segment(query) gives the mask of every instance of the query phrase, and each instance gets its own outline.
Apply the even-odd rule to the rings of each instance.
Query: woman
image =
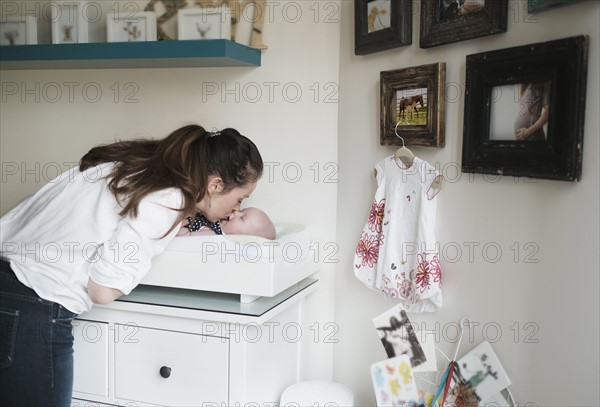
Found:
[[[544,127],[549,119],[549,90],[550,83],[521,83],[519,89],[519,112],[514,124],[514,131],[516,140],[521,141],[546,141],[546,135],[544,131]]]
[[[72,397],[73,363],[72,319],[90,309],[93,304],[106,304],[131,291],[142,279],[151,266],[152,258],[164,250],[180,228],[183,220],[199,212],[212,222],[227,218],[240,208],[241,201],[250,196],[263,170],[262,158],[254,143],[231,128],[211,134],[195,124],[177,129],[164,139],[124,141],[93,148],[81,160],[79,166],[53,180],[0,219],[1,260],[0,265],[0,313],[2,333],[0,347],[0,406],[68,406]]]

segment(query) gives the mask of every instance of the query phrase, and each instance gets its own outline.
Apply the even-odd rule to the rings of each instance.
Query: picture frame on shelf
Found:
[[[441,62],[432,64],[380,72],[380,145],[396,145],[445,147],[445,63]]]
[[[133,42],[156,41],[157,37],[156,24],[157,18],[155,12],[142,11],[132,13],[128,12],[116,13],[112,12],[107,14],[107,42]]]
[[[34,16],[11,16],[3,19],[0,23],[0,46],[31,45],[37,44],[37,24]]]
[[[583,130],[585,109],[589,37],[584,35],[470,55],[466,56],[466,76],[465,109],[462,154],[462,172],[570,181],[579,181],[581,177],[583,150]]]
[[[527,12],[532,14],[551,9],[558,7],[570,5],[593,0],[527,0]]]
[[[225,39],[231,39],[231,13],[229,7],[222,5],[218,7],[207,7],[182,9],[178,10],[178,15],[177,19],[178,27],[178,40],[185,40]]]
[[[420,48],[429,48],[442,45],[481,37],[506,32],[508,15],[508,0],[465,0],[461,2],[457,1],[421,0],[420,31]]]
[[[88,22],[85,16],[85,10],[87,6],[87,0],[81,0],[76,2],[72,1],[52,1],[51,13],[52,35],[52,44],[63,44],[88,43]]]
[[[354,21],[355,29],[355,55],[365,55],[412,44],[412,0],[355,0],[355,9]]]

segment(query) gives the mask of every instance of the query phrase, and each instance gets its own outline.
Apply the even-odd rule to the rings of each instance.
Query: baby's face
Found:
[[[231,215],[230,214],[229,219],[223,220],[220,223],[222,229],[226,234],[245,235],[255,235],[259,229],[260,230],[262,214],[257,208],[247,208],[242,210],[236,211]]]

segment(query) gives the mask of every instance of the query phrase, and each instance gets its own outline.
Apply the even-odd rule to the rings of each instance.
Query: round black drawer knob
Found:
[[[169,378],[171,374],[171,368],[166,366],[162,366],[160,369],[160,375],[164,378]]]

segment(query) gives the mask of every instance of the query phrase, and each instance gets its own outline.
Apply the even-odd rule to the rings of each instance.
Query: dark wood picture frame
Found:
[[[503,175],[558,180],[577,181],[581,179],[589,36],[578,36],[563,39],[470,55],[466,59],[466,82],[462,161],[462,172]],[[519,89],[526,83],[537,83],[548,84],[549,94],[547,98],[548,119],[543,137],[537,140],[517,140],[513,133],[511,140],[491,132],[490,124],[501,122],[491,120],[494,109],[498,109],[498,91],[504,86],[519,85]],[[518,115],[512,120],[515,129],[523,111],[522,107]],[[516,98],[523,97],[520,92]]]
[[[373,3],[373,0],[355,0],[355,55],[364,55],[412,44],[412,0],[389,0],[390,10],[390,26],[369,33],[369,14],[368,9],[369,3]]]
[[[564,6],[580,3],[581,2],[590,1],[592,0],[528,0],[527,7],[527,12],[532,14],[554,8]]]
[[[445,147],[445,62],[432,64],[380,72],[380,107],[381,111],[380,120],[380,145],[399,145],[418,146]],[[401,96],[404,91],[426,89],[424,96],[426,110],[420,114],[426,114],[426,125],[412,125],[407,121],[401,126],[397,126],[399,122],[409,114],[413,114],[413,110],[401,107],[406,99]],[[418,116],[418,110],[414,109]],[[415,107],[420,107],[415,103]]]
[[[501,33],[507,32],[508,0],[485,0],[483,9],[469,12],[463,15],[458,15],[458,8],[453,8],[451,12],[446,13],[452,17],[443,18],[439,0],[421,0],[420,33],[420,48],[429,48],[445,44]]]

